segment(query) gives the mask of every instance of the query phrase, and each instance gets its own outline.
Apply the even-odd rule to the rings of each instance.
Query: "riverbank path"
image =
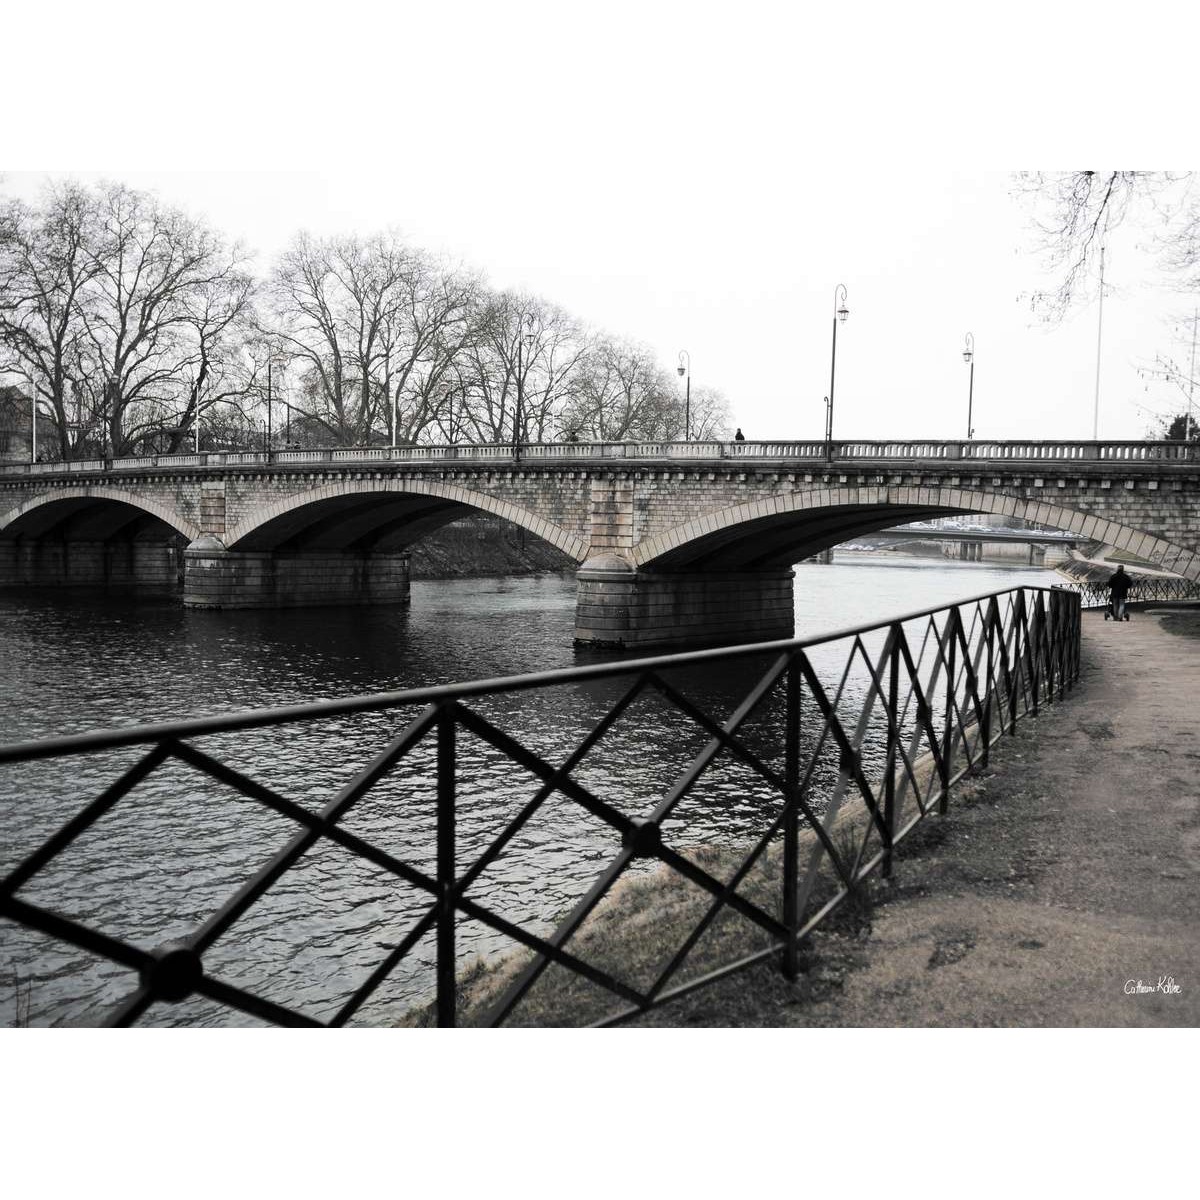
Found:
[[[894,881],[875,885],[877,900],[865,929],[814,935],[811,971],[793,986],[768,968],[754,970],[692,997],[662,1023],[822,1026],[1200,1026],[1200,612],[1134,613],[1129,623],[1104,622],[1101,612],[1084,613],[1081,681],[1074,691],[997,745],[988,774],[963,783],[946,818],[927,822],[897,858]]]

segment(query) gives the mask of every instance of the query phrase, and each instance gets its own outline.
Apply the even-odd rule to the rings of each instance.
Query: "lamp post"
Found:
[[[104,400],[102,407],[102,440],[101,445],[102,457],[106,459],[115,454],[116,445],[111,436],[110,411],[115,413],[116,405],[115,401],[118,382],[118,377],[114,373],[105,379]]]
[[[193,423],[193,453],[198,454],[200,450],[200,400],[196,377],[193,373],[191,380],[191,394],[194,402]]]
[[[37,461],[37,389],[32,374],[27,374],[30,385],[31,422],[30,465],[34,465]]]
[[[523,348],[527,343],[531,348],[534,336],[533,329],[534,322],[532,314],[525,314],[521,324],[522,331],[518,338],[517,396],[514,423],[514,434],[513,453],[514,461],[520,462],[523,419],[523,377],[524,373]]]
[[[1100,246],[1099,265],[1099,288],[1095,390],[1093,421],[1093,441],[1098,439],[1101,355],[1104,288],[1105,256],[1105,245],[1103,239]],[[1105,233],[1108,226],[1106,221]]]
[[[467,387],[463,384],[449,386],[445,394],[448,410],[448,418],[447,422],[448,434],[448,441],[449,445],[455,445],[457,440],[455,431],[454,410],[454,397],[457,392],[461,397],[459,409],[460,417],[460,423],[466,407],[466,399]]]
[[[970,365],[967,434],[967,439],[971,440],[973,436],[972,414],[973,404],[974,343],[973,334],[969,332],[966,335],[965,345],[963,356],[964,361]]]
[[[1197,326],[1200,321],[1200,309],[1194,309],[1193,330],[1191,353],[1191,364],[1188,379],[1188,404],[1183,433],[1185,441],[1194,440],[1193,433],[1193,395],[1195,376]]]
[[[831,378],[827,409],[826,437],[827,457],[831,457],[832,451],[833,417],[835,386],[837,330],[839,321],[844,322],[848,316],[846,304],[848,293],[844,284],[839,284],[835,289],[832,333]]]
[[[679,355],[679,364],[677,370],[680,377],[685,377],[685,441],[690,441],[690,354],[685,350],[680,350]]]

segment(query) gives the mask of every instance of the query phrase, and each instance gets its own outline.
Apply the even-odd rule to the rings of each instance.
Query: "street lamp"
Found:
[[[455,445],[457,440],[455,432],[454,413],[454,397],[457,392],[461,395],[460,406],[460,424],[466,408],[467,388],[465,384],[451,385],[445,393],[445,399],[448,406],[448,444]]]
[[[968,332],[966,336],[963,358],[966,363],[970,364],[967,434],[968,441],[973,438],[972,414],[973,404],[974,343],[973,334]]]
[[[685,350],[680,350],[679,355],[678,375],[685,378],[685,441],[690,441],[690,354]]]
[[[518,338],[517,396],[514,423],[514,438],[513,451],[514,461],[520,461],[520,452],[523,421],[523,349],[526,344],[531,348],[534,337],[533,327],[534,323],[532,314],[525,314],[522,323],[523,332]]]
[[[31,428],[30,459],[31,465],[36,463],[37,459],[37,388],[30,374],[31,410]]]
[[[835,290],[832,334],[831,379],[827,408],[826,440],[827,446],[827,457],[831,455],[832,449],[833,419],[837,329],[839,321],[844,322],[850,313],[846,305],[848,293],[844,284],[839,284]]]
[[[101,443],[102,457],[106,459],[115,454],[116,446],[111,437],[112,429],[110,422],[110,410],[115,416],[117,391],[119,384],[118,376],[114,373],[106,378],[102,411],[102,439]]]

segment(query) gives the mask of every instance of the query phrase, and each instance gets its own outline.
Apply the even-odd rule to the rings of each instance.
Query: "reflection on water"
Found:
[[[212,613],[69,592],[0,594],[0,741],[14,740],[567,666],[589,659],[571,648],[575,583],[569,576],[414,583],[410,609],[325,609]],[[196,928],[280,848],[296,826],[189,769],[172,763],[140,785],[20,894],[147,948]],[[423,895],[339,849],[319,843],[206,954],[206,969],[219,977],[327,1020],[427,909]],[[841,556],[835,566],[801,565],[796,578],[797,634],[807,636],[874,621],[976,594],[1052,578],[1044,571],[914,559]],[[555,795],[471,889],[470,896],[509,919],[540,928],[580,896],[619,841],[606,825]],[[413,714],[392,711],[202,739],[202,748],[311,809],[320,808]],[[14,975],[31,982],[30,1015],[34,1024],[91,1024],[134,983],[129,972],[6,922],[0,925],[0,1026],[15,1019]],[[697,729],[655,696],[644,696],[574,774],[581,783],[628,814],[647,811],[705,742]],[[0,769],[0,871],[12,866],[136,758],[136,750]],[[422,745],[350,812],[345,827],[422,870],[434,871],[432,743]],[[623,680],[489,698],[478,710],[552,764],[561,762],[628,685]],[[465,731],[459,735],[458,870],[464,871],[536,790],[535,778]],[[761,832],[777,810],[777,798],[745,769],[727,761],[684,800],[665,829],[672,845],[743,842]],[[677,672],[674,682],[708,713],[723,718],[759,678],[763,658],[724,665],[718,673]],[[358,1016],[364,1022],[387,1022],[428,991],[433,945],[426,937]],[[228,1024],[240,1020],[202,1000],[152,1010],[146,1023]],[[767,705],[746,736],[777,767],[779,705]],[[510,944],[476,923],[463,921],[460,941],[463,955]],[[833,646],[813,659],[835,684],[846,650]]]

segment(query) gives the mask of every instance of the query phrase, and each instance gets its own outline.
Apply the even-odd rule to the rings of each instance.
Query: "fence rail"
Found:
[[[757,460],[819,464],[828,463],[937,461],[993,465],[1027,463],[1187,464],[1200,462],[1200,442],[1109,442],[872,440],[827,442],[801,439],[797,441],[529,443],[520,445],[438,445],[313,449],[275,449],[253,452],[209,452],[50,462],[0,464],[0,475],[37,475],[76,472],[115,472],[163,468],[227,468],[231,466],[310,466],[324,464],[378,464],[428,462],[550,462],[636,460],[645,461],[698,462],[713,460]]]
[[[1200,583],[1186,579],[1131,575],[1132,582],[1126,597],[1127,604],[1192,601],[1200,601]],[[1076,581],[1066,586],[1080,595],[1083,609],[1102,609],[1107,607],[1110,595],[1108,583],[1099,581]]]
[[[518,1017],[530,990],[559,976],[589,981],[608,999],[593,1024],[617,1023],[772,957],[795,978],[802,941],[875,872],[892,873],[896,848],[925,817],[946,812],[954,783],[987,760],[996,740],[1075,683],[1079,668],[1080,601],[1066,589],[1014,588],[820,637],[695,652],[0,746],[0,768],[126,748],[137,758],[59,829],[34,848],[0,882],[0,917],[137,972],[138,983],[102,1022],[122,1026],[137,1022],[151,1007],[197,996],[268,1022],[287,1025],[346,1024],[423,938],[436,939],[432,1010],[442,1027],[462,1017],[456,946],[462,922],[475,922],[523,948],[527,960],[482,1020],[494,1026]],[[155,771],[180,762],[295,824],[295,832],[186,937],[146,946],[113,935],[22,894],[66,849]],[[328,1019],[223,980],[204,965],[207,952],[322,838],[424,896],[424,911]],[[384,710],[410,714],[407,725],[317,811],[281,794],[201,745],[209,737]],[[549,934],[482,901],[474,886],[552,797],[582,809],[610,832],[614,848],[592,883]],[[620,878],[642,859],[679,874],[705,896],[703,911],[651,980],[637,982],[597,963],[574,938]],[[644,694],[692,727],[702,749],[652,803],[622,791],[617,801],[581,780],[581,770]],[[437,831],[419,856],[386,849],[347,828],[343,819],[376,785],[424,746]],[[489,697],[594,686],[612,680],[605,711],[570,752],[554,761],[486,715]],[[469,736],[538,781],[513,819],[486,833],[486,848],[463,866],[460,741]],[[676,829],[681,802],[709,803],[706,787],[730,769],[740,772],[765,794],[755,841],[736,849],[722,871],[688,853],[687,828]],[[748,922],[764,945],[693,974],[692,951],[717,919],[731,913]],[[707,711],[686,683],[698,671],[727,671],[735,662],[754,669],[755,682],[723,718]],[[748,887],[749,876],[768,867],[768,895]],[[843,819],[853,808],[860,824]]]

